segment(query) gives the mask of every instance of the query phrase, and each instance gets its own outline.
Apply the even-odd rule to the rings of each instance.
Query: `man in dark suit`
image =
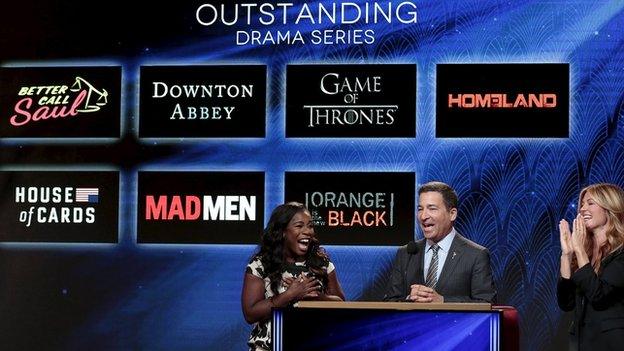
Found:
[[[454,190],[445,183],[431,182],[419,187],[418,219],[425,238],[408,244],[398,249],[393,266],[389,285],[384,300],[389,301],[436,302],[492,302],[496,296],[490,265],[489,253],[487,249],[463,237],[454,229],[453,224],[457,216],[458,199]]]

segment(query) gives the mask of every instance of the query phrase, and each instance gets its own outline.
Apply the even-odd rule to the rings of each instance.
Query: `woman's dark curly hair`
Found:
[[[278,287],[282,278],[282,272],[286,269],[287,263],[284,259],[284,232],[292,219],[298,212],[308,212],[307,208],[302,204],[297,202],[289,202],[278,206],[274,209],[262,236],[262,240],[257,253],[253,256],[252,260],[259,258],[265,270],[264,275],[269,278],[271,289],[276,296],[278,293]],[[328,265],[329,259],[323,248],[319,247],[318,239],[314,236],[310,238],[310,242],[306,256],[306,263],[310,270],[321,282],[323,287],[327,287],[327,272],[322,268]]]

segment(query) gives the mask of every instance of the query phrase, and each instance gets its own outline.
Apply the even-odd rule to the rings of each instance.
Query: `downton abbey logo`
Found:
[[[0,97],[0,109],[5,116],[1,127],[2,137],[119,137],[119,113],[120,69],[116,67],[59,67],[47,68],[37,67],[35,68],[0,68],[0,79],[2,90]]]
[[[142,66],[140,80],[140,105],[139,136],[147,138],[176,138],[180,137],[201,138],[244,137],[265,137],[266,85],[266,65],[251,65],[199,66]]]

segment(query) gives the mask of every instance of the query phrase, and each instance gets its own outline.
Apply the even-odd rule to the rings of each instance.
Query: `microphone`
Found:
[[[414,277],[408,276],[408,272],[412,266],[412,260],[415,256],[418,251],[418,245],[413,241],[409,241],[406,246],[406,251],[408,255],[406,268],[403,273],[404,277],[405,287],[408,289],[404,293],[407,299],[409,298],[410,290],[411,290],[410,285],[413,281]]]

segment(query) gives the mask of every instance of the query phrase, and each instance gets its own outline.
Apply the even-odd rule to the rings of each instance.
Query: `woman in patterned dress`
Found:
[[[247,266],[242,289],[242,307],[244,316],[247,322],[254,325],[248,343],[250,350],[258,351],[271,350],[271,328],[270,321],[273,308],[286,307],[300,300],[344,301],[344,295],[337,278],[334,266],[316,238],[310,213],[302,203],[290,202],[275,208],[264,231],[259,249]]]

